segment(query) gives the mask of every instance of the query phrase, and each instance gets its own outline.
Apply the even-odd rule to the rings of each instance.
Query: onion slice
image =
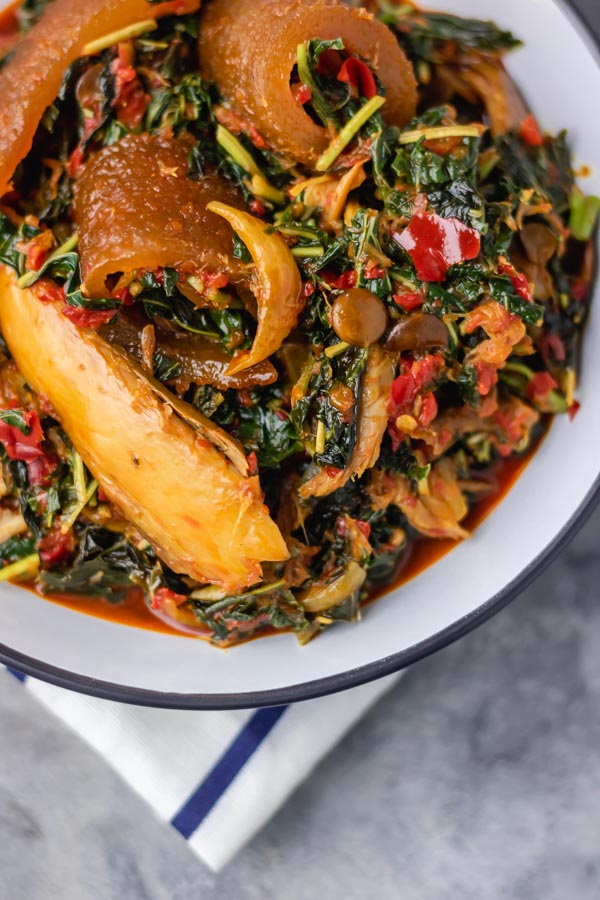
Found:
[[[299,595],[298,600],[306,611],[314,613],[324,611],[344,601],[363,586],[366,579],[366,571],[352,559],[348,564],[343,574],[327,585],[315,584]]]
[[[256,336],[251,349],[235,357],[228,369],[230,375],[246,369],[266,359],[279,348],[295,326],[304,304],[301,277],[295,261],[288,247],[280,235],[268,231],[269,226],[254,216],[220,202],[212,202],[207,205],[208,210],[224,218],[244,242],[252,258],[255,268],[253,289],[257,300],[258,316],[258,326]]]

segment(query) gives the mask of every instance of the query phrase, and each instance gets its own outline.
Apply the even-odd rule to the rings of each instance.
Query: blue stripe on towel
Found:
[[[7,671],[15,678],[21,682],[25,682],[27,677],[25,674],[18,671],[7,666]]]
[[[258,709],[229,746],[198,788],[171,820],[171,824],[187,839],[194,833],[284,713],[287,706]]]

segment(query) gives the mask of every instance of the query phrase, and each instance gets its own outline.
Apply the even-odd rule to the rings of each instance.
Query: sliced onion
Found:
[[[265,360],[278,349],[296,325],[304,304],[301,291],[302,283],[297,265],[287,245],[277,233],[269,233],[267,224],[249,214],[220,202],[212,202],[207,205],[208,210],[224,218],[232,227],[247,247],[255,266],[255,275],[253,287],[257,302],[258,324],[256,336],[251,349],[238,355],[229,366],[228,373],[233,374]]]
[[[362,587],[366,579],[366,571],[354,561],[350,561],[343,574],[328,585],[315,584],[299,595],[298,599],[306,611],[315,613],[324,611],[337,605],[345,600]]]

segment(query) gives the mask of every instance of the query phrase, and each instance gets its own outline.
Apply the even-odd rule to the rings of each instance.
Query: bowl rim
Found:
[[[565,548],[581,529],[600,502],[600,473],[579,507],[548,545],[504,588],[464,617],[413,646],[357,668],[323,678],[272,690],[238,693],[178,693],[149,690],[95,679],[56,667],[0,644],[0,662],[10,670],[74,692],[132,705],[187,710],[221,710],[254,708],[284,705],[336,693],[393,674],[444,648],[484,623],[522,593]],[[570,18],[582,39],[591,49],[600,68],[600,35],[581,11],[574,6],[573,0],[554,0],[557,6]]]

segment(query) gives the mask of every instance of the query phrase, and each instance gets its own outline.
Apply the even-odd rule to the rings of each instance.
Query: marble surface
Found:
[[[499,615],[456,644],[413,668],[398,686],[372,710],[229,869],[217,877],[206,871],[172,830],[156,822],[145,806],[96,756],[7,676],[0,677],[0,900],[282,900],[362,900],[373,897],[384,900],[597,900],[600,875],[598,844],[598,798],[600,790],[600,509],[566,551],[529,590]],[[599,0],[578,0],[578,4],[600,32]]]

